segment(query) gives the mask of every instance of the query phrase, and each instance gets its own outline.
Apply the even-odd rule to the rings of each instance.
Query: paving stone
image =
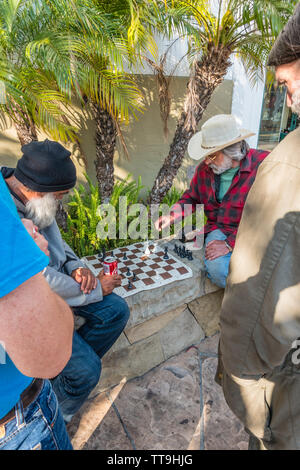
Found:
[[[163,450],[188,449],[190,444],[195,447],[197,431],[200,419],[200,410],[199,406],[200,400],[198,356],[196,349],[192,349],[168,360],[161,366],[155,368],[143,376],[128,382],[116,398],[115,404],[135,444],[137,449]]]
[[[158,316],[146,321],[131,328],[127,328],[125,331],[126,336],[131,344],[141,340],[152,335],[160,330],[164,327],[171,321],[182,313],[186,309],[186,304],[184,304],[177,308]]]
[[[205,336],[209,337],[213,335],[220,330],[219,323],[221,306],[223,298],[224,293],[224,289],[208,294],[194,300],[188,304],[188,307],[195,317],[197,321],[205,333]]]
[[[214,380],[215,373],[217,365],[217,358],[206,358],[202,364],[202,380],[203,402],[204,445],[206,450],[244,450],[248,448],[248,436],[241,423],[230,410],[224,398],[222,389]]]
[[[200,353],[200,354],[211,355],[213,356],[218,354],[218,347],[220,335],[216,334],[212,336],[204,339],[199,343],[197,344],[197,348]]]
[[[132,450],[132,445],[125,432],[117,415],[111,406],[111,402],[104,392],[92,400],[88,400],[81,409],[67,426],[68,431],[74,450],[111,450],[115,449]]]
[[[192,345],[200,342],[205,336],[204,332],[188,309],[185,309],[182,313],[160,331],[158,334],[160,338],[164,356],[166,359]]]

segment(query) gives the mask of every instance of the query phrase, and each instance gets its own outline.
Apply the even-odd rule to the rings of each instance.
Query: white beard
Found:
[[[34,198],[28,201],[25,206],[26,210],[26,217],[32,220],[34,224],[38,226],[39,229],[43,229],[51,225],[55,218],[59,202],[52,193],[49,193],[44,196],[40,198]]]
[[[292,98],[292,103],[291,108],[292,112],[298,114],[296,115],[300,116],[300,88],[299,88],[293,93]]]
[[[223,165],[222,166],[218,166],[213,163],[212,163],[209,165],[215,174],[220,174],[226,171],[232,167],[232,159],[229,157],[225,155],[224,156],[223,161]]]

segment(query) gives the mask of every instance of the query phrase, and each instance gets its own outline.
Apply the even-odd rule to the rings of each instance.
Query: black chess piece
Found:
[[[186,257],[186,249],[184,245],[182,248],[182,252],[183,258]]]
[[[180,238],[180,242],[183,243],[187,242],[186,241],[186,238],[184,232],[182,232],[182,237]]]
[[[131,282],[129,279],[127,287],[128,289],[132,289],[132,287],[133,287]]]
[[[127,260],[128,259],[126,253],[124,253],[123,260]]]
[[[169,259],[168,252],[168,247],[166,246],[164,250],[164,254],[163,259]]]
[[[192,261],[193,260],[192,251],[189,251],[188,258],[188,260]]]
[[[126,276],[131,276],[131,273],[129,267],[127,269]]]
[[[134,283],[137,279],[136,274],[134,271],[132,280]]]
[[[174,251],[177,255],[178,253],[178,248],[176,243],[174,247]]]

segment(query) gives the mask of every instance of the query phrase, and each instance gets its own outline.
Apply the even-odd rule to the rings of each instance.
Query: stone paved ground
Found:
[[[226,404],[221,389],[214,381],[217,359],[218,334],[216,334],[161,364],[142,376],[126,382],[126,377],[119,385],[88,400],[67,427],[75,450],[82,450],[192,450],[247,450],[248,438],[241,424],[234,416]]]

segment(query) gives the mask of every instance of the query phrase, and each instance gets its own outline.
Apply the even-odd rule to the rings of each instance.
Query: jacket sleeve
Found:
[[[235,245],[235,242],[237,234],[237,228],[235,231],[231,233],[227,236],[226,241],[231,247],[233,249]]]
[[[67,302],[69,306],[74,307],[81,306],[100,301],[103,299],[102,287],[100,281],[98,280],[96,289],[92,290],[90,294],[85,294],[81,291],[80,284],[75,281],[72,277],[66,274],[60,272],[48,266],[43,272],[44,276],[52,290],[61,297]]]
[[[80,267],[85,267],[85,265],[75,253],[67,243],[63,240],[63,245],[66,257],[66,261],[63,266],[63,269],[66,274],[70,276],[73,270],[74,270]]]

